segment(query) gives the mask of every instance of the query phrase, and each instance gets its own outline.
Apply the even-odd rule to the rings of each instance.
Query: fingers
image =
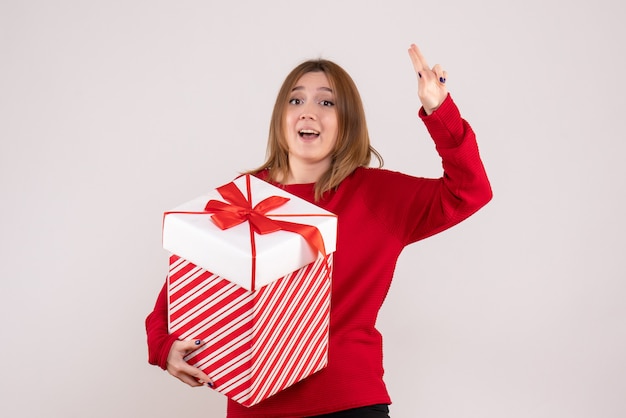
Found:
[[[183,351],[185,355],[186,355],[198,349],[207,343],[201,340],[197,339],[198,340],[179,341],[175,342],[173,346],[176,345],[178,350]]]
[[[447,79],[447,74],[438,63],[431,70],[420,49],[415,44],[411,44],[410,48],[408,50],[411,59],[415,70],[419,78],[427,77],[425,78],[430,80],[430,76],[433,75],[435,79],[439,81],[439,83],[444,84]]]
[[[437,64],[433,67],[432,71],[435,73],[436,78],[441,84],[445,84],[445,83],[447,79],[447,72],[442,69],[441,65]]]
[[[173,367],[172,368],[168,367],[168,372],[181,381],[192,387],[197,387],[202,386],[206,383],[200,379],[194,376],[195,371],[194,371],[192,366],[187,365],[188,368],[183,366],[179,368]]]
[[[198,368],[190,365],[185,361],[184,357],[207,343],[199,340],[193,341],[176,341],[173,343],[167,358],[167,371],[172,375],[188,385],[195,387],[205,385],[213,387],[214,383],[208,375]]]
[[[211,378],[199,369],[190,365],[184,361],[168,364],[167,371],[178,379],[192,387],[196,387],[206,385],[213,388],[213,382]]]
[[[419,48],[415,44],[411,44],[411,45],[408,51],[414,67],[415,71],[419,74],[425,69],[429,68],[427,63]]]

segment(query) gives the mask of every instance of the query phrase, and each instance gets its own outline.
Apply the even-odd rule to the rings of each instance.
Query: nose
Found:
[[[316,119],[316,115],[311,104],[307,104],[303,106],[302,105],[301,112],[299,119],[301,120],[305,120],[309,119],[310,120],[314,120]]]

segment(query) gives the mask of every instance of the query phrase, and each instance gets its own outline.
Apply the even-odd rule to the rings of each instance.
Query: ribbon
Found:
[[[209,213],[214,224],[223,230],[231,228],[247,221],[250,226],[250,234],[252,262],[251,290],[255,291],[256,259],[256,244],[254,236],[255,232],[262,235],[281,230],[296,233],[302,236],[314,251],[323,255],[326,265],[326,275],[330,275],[330,267],[324,244],[323,238],[317,227],[310,225],[271,219],[266,214],[270,211],[287,203],[290,199],[285,197],[277,196],[271,196],[263,200],[253,207],[251,203],[252,199],[250,181],[250,175],[245,175],[246,181],[247,196],[244,196],[237,186],[232,182],[216,189],[226,201],[210,200],[206,205],[203,212],[185,212],[200,214]]]
[[[216,200],[210,200],[206,205],[204,209],[207,213],[212,213],[211,219],[220,229],[225,230],[247,221],[253,226],[255,232],[261,234],[265,234],[278,231],[280,228],[269,218],[265,216],[267,212],[281,206],[290,200],[289,198],[277,196],[272,196],[265,199],[252,208],[250,203],[234,183],[230,183],[216,189],[220,194],[228,203]],[[248,181],[246,186],[250,187]]]

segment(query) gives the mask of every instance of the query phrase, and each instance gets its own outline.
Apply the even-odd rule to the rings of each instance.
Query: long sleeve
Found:
[[[437,230],[432,231],[431,235],[460,222],[470,216],[489,202],[492,197],[492,190],[482,161],[479,152],[475,134],[471,127],[461,116],[457,107],[449,94],[438,110],[427,116],[422,108],[419,114],[435,143],[436,149],[441,157],[444,172],[442,177],[438,180],[441,185],[440,200],[433,200],[434,204],[439,206],[446,219],[444,224]]]
[[[467,218],[487,203],[492,197],[491,187],[478,151],[475,135],[468,123],[461,118],[459,111],[449,95],[436,111],[427,116],[421,108],[419,115],[431,136],[442,161],[443,173],[440,178],[414,177],[400,173],[382,170],[368,177],[368,184],[375,191],[364,195],[365,203],[386,227],[394,235],[405,245],[431,236],[451,227]]]
[[[156,365],[165,370],[167,366],[167,357],[173,343],[177,340],[177,336],[168,334],[167,311],[167,292],[166,285],[164,285],[158,296],[154,309],[146,318],[145,323],[147,333],[148,355],[148,360],[150,364]]]

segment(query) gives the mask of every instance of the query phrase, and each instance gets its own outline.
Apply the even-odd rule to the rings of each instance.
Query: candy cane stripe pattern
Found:
[[[200,368],[214,380],[216,390],[245,406],[252,406],[320,370],[327,365],[332,259],[331,253],[327,258],[321,257],[312,263],[256,290],[249,291],[176,255],[170,256],[170,269],[168,277],[169,330],[182,340],[201,339],[207,344],[185,357],[189,363]]]

